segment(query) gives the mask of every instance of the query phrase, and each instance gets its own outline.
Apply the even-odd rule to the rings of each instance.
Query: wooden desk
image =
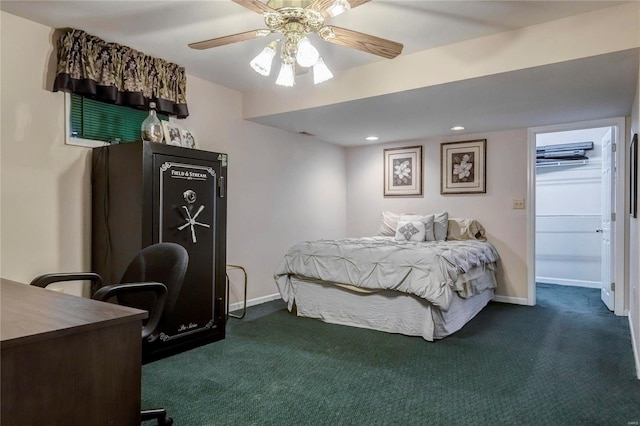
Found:
[[[8,425],[34,425],[38,424],[67,425],[140,425],[141,371],[141,322],[148,314],[143,311],[78,297],[0,279],[1,416],[0,423]]]

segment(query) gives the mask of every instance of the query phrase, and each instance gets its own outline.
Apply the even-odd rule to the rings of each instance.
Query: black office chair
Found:
[[[149,317],[143,327],[141,334],[143,340],[152,341],[158,338],[159,326],[172,312],[179,294],[188,264],[188,253],[182,246],[172,243],[159,243],[147,247],[140,251],[128,266],[119,284],[103,286],[103,281],[99,274],[91,273],[63,273],[42,275],[32,280],[31,285],[45,288],[50,284],[56,282],[84,280],[91,280],[91,298],[96,300],[107,301],[114,299],[121,305],[149,311]],[[158,425],[172,425],[173,421],[167,414],[165,409],[160,408],[141,411],[141,421],[157,419]]]

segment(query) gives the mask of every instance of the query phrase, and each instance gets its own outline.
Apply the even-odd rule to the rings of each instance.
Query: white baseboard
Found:
[[[527,298],[512,297],[508,296],[494,295],[492,301],[503,303],[515,304],[520,305],[528,305],[528,303]]]
[[[527,305],[527,299],[525,298],[512,297],[508,296],[494,295],[492,300],[496,302],[514,304],[523,305]],[[283,298],[279,293],[269,295],[253,299],[247,300],[247,307],[255,306],[260,304],[265,303]],[[242,309],[243,305],[243,301],[229,304],[229,310],[232,311]]]
[[[632,344],[632,348],[634,356],[636,371],[637,378],[640,379],[640,357],[639,348],[637,344],[638,343],[635,338],[635,335],[632,320],[632,316],[629,312],[628,318]]]
[[[281,299],[281,295],[278,293],[269,295],[253,299],[247,300],[247,307],[255,306],[264,303],[279,299]],[[242,301],[234,303],[229,305],[229,311],[233,311],[238,310],[243,308],[243,302]]]
[[[571,286],[585,287],[592,288],[601,288],[601,283],[594,281],[578,280],[566,279],[550,277],[540,277],[536,276],[535,278],[536,282],[543,283],[562,285]]]
[[[492,300],[496,302],[514,304],[523,305],[527,305],[527,299],[525,298],[512,297],[508,296],[494,295]],[[275,300],[281,299],[281,295],[277,293],[253,299],[247,300],[247,307],[255,306],[260,304],[269,302]],[[229,304],[229,311],[234,311],[240,309],[244,306],[242,301]]]

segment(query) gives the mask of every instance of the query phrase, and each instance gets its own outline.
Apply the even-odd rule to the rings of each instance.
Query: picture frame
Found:
[[[630,187],[629,185],[630,190],[629,194],[630,198],[630,216],[637,219],[638,201],[638,134],[636,133],[633,137],[630,146]]]
[[[195,138],[193,134],[190,130],[186,129],[182,129],[181,138],[182,136],[182,146],[188,148],[195,149],[196,147],[196,143]]]
[[[486,193],[486,139],[479,139],[466,141],[441,143],[441,194],[467,194]]]
[[[183,146],[182,132],[183,130],[181,126],[177,124],[173,123],[169,121],[163,120],[162,123],[164,136],[164,140],[165,144],[170,145],[179,146]]]
[[[383,196],[417,196],[422,195],[423,191],[422,186],[422,146],[411,146],[400,148],[389,148],[383,150],[384,181],[383,192]]]

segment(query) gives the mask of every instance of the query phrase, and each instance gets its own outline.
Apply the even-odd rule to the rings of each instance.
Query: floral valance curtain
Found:
[[[79,30],[71,29],[58,40],[57,69],[53,91],[64,91],[74,93],[97,100],[119,105],[125,105],[147,110],[149,101],[154,101],[159,112],[183,118],[189,116],[186,101],[186,77],[185,68],[161,59],[152,57],[128,47],[108,42]]]

